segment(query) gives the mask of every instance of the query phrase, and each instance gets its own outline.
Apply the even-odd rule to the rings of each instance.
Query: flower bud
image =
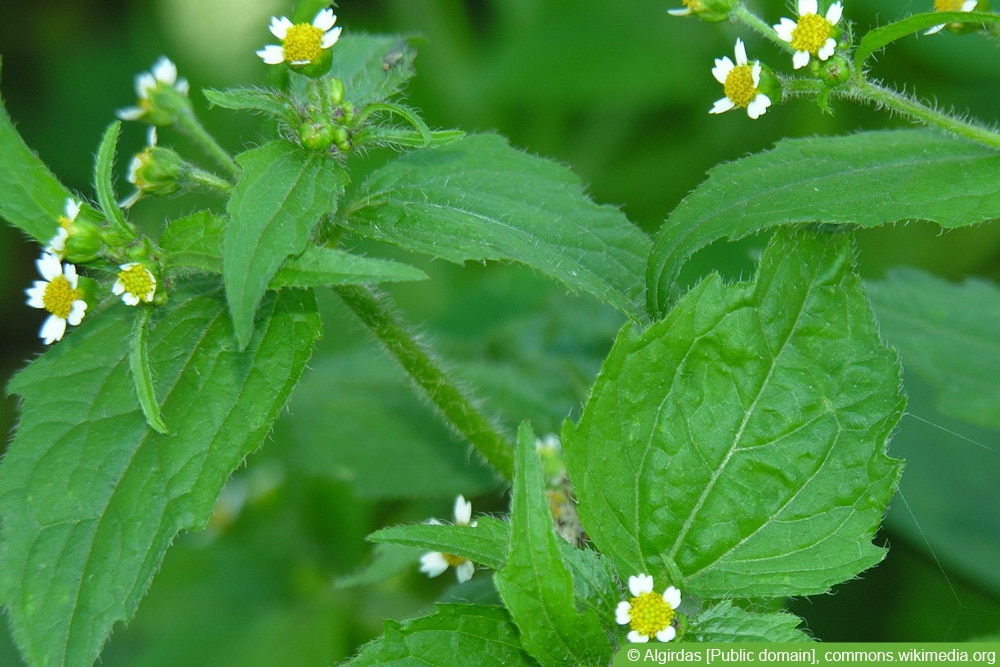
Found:
[[[316,119],[301,124],[298,131],[300,140],[302,146],[308,149],[318,151],[326,151],[335,142],[335,128],[329,123]]]
[[[72,224],[65,242],[65,252],[64,256],[67,261],[77,264],[84,264],[92,261],[100,256],[104,243],[100,226],[89,220],[78,217]]]
[[[681,0],[685,6],[684,9],[674,10],[668,10],[672,15],[679,16],[694,15],[706,22],[719,22],[727,20],[731,12],[737,4],[737,0]]]
[[[811,60],[810,64],[810,71],[827,86],[833,88],[845,83],[850,79],[852,72],[849,60],[838,52],[826,61]]]

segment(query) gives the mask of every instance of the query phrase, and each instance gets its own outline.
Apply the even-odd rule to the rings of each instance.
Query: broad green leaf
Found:
[[[899,21],[868,31],[861,40],[853,56],[855,69],[864,70],[868,59],[872,54],[896,40],[909,35],[923,32],[929,28],[943,24],[977,24],[984,25],[1000,22],[1000,15],[984,12],[943,11],[945,12],[931,12],[911,15]]]
[[[318,355],[310,362],[310,370],[290,403],[288,418],[281,419],[276,426],[277,439],[287,448],[290,464],[305,471],[349,483],[361,497],[372,499],[390,499],[465,495],[469,498],[497,487],[497,475],[476,457],[470,457],[468,449],[414,393],[400,369],[384,354],[369,345],[352,352],[337,349],[336,354]]]
[[[639,333],[626,325],[603,367],[577,426],[566,421],[563,436],[568,470],[578,497],[580,518],[594,544],[624,573],[664,574],[686,593],[708,598],[804,595],[822,592],[882,560],[885,550],[870,543],[900,476],[901,464],[885,455],[886,444],[904,406],[896,356],[882,344],[862,284],[852,270],[852,244],[849,235],[777,235],[763,256],[755,282],[726,285],[714,273],[691,290],[665,319]]]
[[[808,642],[813,640],[798,627],[803,620],[797,616],[784,611],[768,612],[753,612],[733,606],[732,601],[725,600],[701,613],[690,622],[687,637],[700,642]]]
[[[342,207],[343,214],[357,233],[454,262],[500,260],[521,262],[575,289],[589,292],[636,320],[644,320],[642,267],[649,250],[649,240],[616,209],[595,204],[584,195],[578,179],[566,168],[511,148],[504,139],[493,135],[474,135],[439,147],[410,151],[376,171],[348,195],[348,204]]]
[[[42,244],[46,244],[55,234],[58,225],[57,220],[63,213],[65,201],[72,194],[55,177],[41,160],[27,146],[18,133],[0,100],[0,193],[0,216]]]
[[[308,246],[300,255],[290,258],[274,277],[269,287],[321,287],[333,285],[423,280],[428,278],[424,272],[414,267],[393,261],[356,255],[340,249],[312,246]]]
[[[249,342],[254,314],[271,280],[288,257],[300,254],[306,247],[311,233],[323,215],[334,210],[348,180],[347,174],[339,163],[325,155],[307,151],[287,142],[275,141],[243,153],[236,158],[243,171],[226,206],[230,219],[226,227],[223,248],[223,273],[227,297],[239,346],[242,350]]]
[[[866,227],[913,219],[929,220],[949,229],[1000,218],[1000,153],[961,139],[921,129],[861,133],[849,136],[782,140],[774,149],[713,168],[707,180],[675,208],[658,233],[649,260],[647,280],[650,313],[665,315],[673,284],[684,261],[697,250],[721,238],[736,239],[779,225],[814,222],[855,224]]]
[[[622,598],[617,576],[612,561],[601,554],[589,548],[577,548],[562,540],[559,545],[562,552],[562,557],[572,574],[576,599],[582,608],[592,609],[607,628],[614,634],[620,634],[621,627],[615,621],[615,608]]]
[[[530,667],[537,664],[522,651],[517,629],[502,607],[470,604],[440,604],[433,614],[402,623],[385,621],[384,636],[364,646],[357,657],[344,664],[350,667],[362,667],[368,665],[391,667],[493,667],[497,665]]]
[[[508,524],[484,515],[476,519],[477,523],[476,527],[466,526],[423,524],[385,528],[377,531],[368,536],[368,541],[421,548],[427,550],[444,552],[469,559],[480,565],[496,570],[502,567],[508,551]]]
[[[251,343],[244,352],[233,351],[231,326],[220,291],[206,292],[203,282],[176,286],[167,305],[155,309],[149,332],[148,358],[169,436],[151,431],[137,402],[129,375],[129,339],[135,311],[116,305],[92,316],[13,379],[8,390],[24,397],[21,425],[0,468],[0,512],[3,530],[0,546],[0,592],[19,647],[31,665],[92,665],[114,624],[131,618],[174,536],[182,529],[200,529],[208,521],[218,492],[234,468],[262,442],[302,372],[320,328],[313,299],[308,292],[290,290],[267,298],[262,304]]]
[[[515,455],[515,473],[512,492],[510,526],[510,549],[504,566],[494,578],[498,592],[519,629],[524,649],[543,666],[584,665],[606,665],[611,657],[611,647],[603,631],[599,617],[589,608],[578,612],[574,594],[573,578],[562,557],[560,538],[556,534],[535,446],[535,436],[527,423],[520,427]]]
[[[383,102],[402,90],[414,73],[413,61],[416,55],[412,44],[415,39],[396,35],[370,35],[350,32],[344,34],[336,45],[330,76],[341,80],[345,89],[345,98],[359,109],[370,103]]]
[[[971,278],[962,284],[953,284],[913,269],[899,269],[890,273],[885,281],[872,281],[868,287],[878,314],[883,333],[889,342],[900,351],[906,372],[918,374],[937,388],[937,408],[944,414],[1000,431],[1000,289],[993,283]]]

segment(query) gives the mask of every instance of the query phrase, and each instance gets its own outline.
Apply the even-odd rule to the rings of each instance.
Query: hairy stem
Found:
[[[175,116],[176,122],[180,129],[199,144],[210,155],[233,177],[237,176],[239,172],[239,167],[227,151],[209,134],[189,109]]]
[[[748,9],[744,4],[738,4],[729,14],[729,19],[735,23],[740,24],[755,32],[784,50],[793,53],[794,51],[790,44],[779,37],[773,27]]]
[[[972,140],[995,149],[1000,149],[1000,134],[980,125],[970,123],[931,108],[907,96],[861,79],[856,82],[852,90],[844,95],[859,100],[868,101],[892,110],[908,118]]]
[[[415,381],[441,413],[445,420],[477,450],[490,465],[509,481],[513,475],[513,446],[489,419],[480,412],[474,403],[445,372],[393,311],[388,298],[362,286],[347,285],[334,288],[342,299]]]

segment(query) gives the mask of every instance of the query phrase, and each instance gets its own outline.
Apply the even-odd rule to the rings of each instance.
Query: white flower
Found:
[[[45,253],[52,254],[61,260],[65,255],[65,244],[70,234],[70,230],[78,215],[82,205],[82,203],[71,198],[67,198],[64,207],[64,215],[58,218],[59,227],[55,235],[49,242],[47,246],[43,249]]]
[[[630,576],[628,583],[632,599],[620,602],[616,609],[616,622],[620,625],[629,625],[631,629],[627,636],[628,641],[634,643],[644,643],[655,636],[658,641],[668,642],[676,638],[676,629],[673,624],[675,613],[681,602],[681,592],[676,588],[670,585],[661,596],[653,592],[654,586],[653,578],[645,573],[635,576]]]
[[[719,114],[737,107],[746,108],[748,116],[752,119],[756,119],[763,115],[771,104],[770,98],[759,90],[762,67],[758,60],[749,65],[743,40],[737,39],[735,47],[736,64],[727,57],[716,59],[712,72],[715,79],[724,86],[725,96],[716,101],[709,113]]]
[[[117,280],[112,287],[113,294],[121,296],[124,303],[130,306],[135,306],[142,302],[152,302],[156,287],[156,279],[152,272],[140,263],[132,262],[121,265]]]
[[[140,171],[145,164],[150,160],[152,149],[157,145],[157,134],[156,125],[149,126],[147,134],[147,147],[140,153],[133,156],[130,162],[127,175],[127,180],[138,188],[135,192],[120,203],[121,208],[129,208],[139,200],[143,193],[146,184],[140,179]]]
[[[836,50],[837,41],[834,37],[834,26],[840,21],[843,9],[840,2],[833,3],[828,9],[824,17],[817,14],[818,9],[817,0],[798,0],[798,22],[784,17],[780,23],[773,26],[780,39],[790,43],[795,51],[793,58],[793,69],[798,69],[807,65],[811,56],[815,56],[822,61],[829,59]]]
[[[117,110],[116,115],[123,120],[140,120],[151,111],[150,98],[150,92],[161,86],[172,87],[179,93],[186,96],[189,91],[189,85],[185,78],[178,78],[178,72],[175,64],[166,57],[162,55],[154,64],[150,72],[142,72],[135,77],[135,88],[138,98],[138,105]]]
[[[463,583],[471,579],[475,570],[475,564],[466,558],[440,552],[428,552],[420,558],[420,572],[426,573],[431,578],[439,576],[450,567],[454,567],[456,571],[456,576],[459,582]],[[460,494],[456,499],[454,507],[454,525],[476,527],[476,522],[471,520],[472,508],[471,502],[465,500]],[[432,519],[428,522],[435,525],[441,525],[437,520]]]
[[[79,297],[77,269],[73,264],[62,264],[56,254],[44,253],[35,263],[44,281],[34,281],[33,286],[25,291],[28,297],[27,306],[47,310],[50,314],[41,327],[39,334],[46,345],[62,339],[68,323],[74,326],[79,325],[85,314],[87,303]]]
[[[972,12],[977,8],[978,0],[934,0],[934,12],[951,11]],[[929,35],[939,32],[946,27],[946,24],[939,24],[927,30],[924,34]]]
[[[339,39],[342,28],[334,28],[336,18],[331,8],[320,10],[311,23],[294,24],[286,17],[272,17],[270,29],[273,35],[281,41],[281,45],[268,45],[256,52],[266,64],[275,65],[287,62],[293,65],[304,65],[317,62],[323,51],[333,46]]]

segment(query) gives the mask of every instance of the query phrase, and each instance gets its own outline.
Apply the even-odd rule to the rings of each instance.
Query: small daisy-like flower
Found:
[[[48,245],[44,248],[44,252],[55,256],[60,259],[65,258],[66,246],[66,241],[70,235],[70,231],[74,224],[81,208],[82,203],[71,198],[67,198],[64,207],[64,215],[59,217],[57,221],[59,225],[56,235],[49,241]]]
[[[616,609],[616,622],[621,625],[629,625],[631,629],[627,636],[628,641],[634,643],[646,643],[652,636],[662,642],[668,642],[674,639],[677,633],[674,623],[676,610],[681,604],[681,592],[671,585],[660,596],[654,592],[653,578],[648,575],[629,576],[629,590],[633,597],[629,600],[620,602]]]
[[[64,265],[56,255],[44,252],[40,259],[36,260],[36,265],[44,281],[34,281],[33,286],[25,291],[28,297],[27,305],[45,310],[50,313],[38,333],[46,345],[62,339],[68,323],[74,326],[79,325],[85,314],[87,304],[80,297],[76,267],[68,263]]]
[[[934,0],[934,12],[958,11],[963,12],[971,12],[977,9],[978,0]],[[934,34],[946,27],[946,24],[941,24],[932,27],[923,34],[927,35]]]
[[[137,262],[130,262],[120,266],[118,277],[112,288],[113,294],[121,296],[124,303],[130,306],[135,306],[142,302],[148,303],[152,301],[155,293],[156,285],[155,275],[142,264]]]
[[[793,68],[798,69],[808,64],[811,55],[824,62],[833,55],[837,45],[834,26],[840,21],[843,9],[840,2],[833,3],[827,11],[825,17],[817,14],[818,9],[817,0],[798,0],[798,22],[784,17],[780,23],[773,26],[780,39],[790,43],[795,50],[793,57]]]
[[[177,66],[165,56],[161,56],[153,66],[150,72],[142,72],[135,77],[135,88],[138,98],[138,105],[121,109],[115,113],[121,120],[137,120],[144,119],[155,122],[161,119],[146,116],[153,116],[154,111],[150,96],[152,92],[161,87],[173,88],[177,93],[186,96],[189,91],[189,85],[185,78],[178,78]]]
[[[276,65],[285,62],[295,65],[304,65],[318,62],[324,50],[333,46],[339,39],[342,28],[333,26],[337,20],[331,8],[321,10],[310,23],[293,24],[287,17],[272,17],[270,32],[281,41],[281,45],[268,45],[256,52],[266,64]]]
[[[748,116],[752,119],[756,119],[763,115],[771,104],[771,99],[759,89],[761,78],[762,67],[759,61],[754,61],[751,66],[748,61],[744,44],[741,39],[737,39],[735,47],[735,64],[727,56],[716,60],[712,72],[716,80],[724,86],[725,97],[717,100],[709,113],[718,114],[737,107],[746,108]]]
[[[454,567],[456,571],[456,577],[460,583],[466,582],[473,576],[475,569],[475,564],[466,558],[440,552],[428,552],[420,558],[420,572],[426,573],[431,578],[439,576],[450,567]],[[461,495],[456,498],[454,509],[454,525],[476,527],[476,522],[471,519],[472,508],[471,502],[467,501]],[[436,525],[440,525],[439,521],[431,519],[429,523]]]

